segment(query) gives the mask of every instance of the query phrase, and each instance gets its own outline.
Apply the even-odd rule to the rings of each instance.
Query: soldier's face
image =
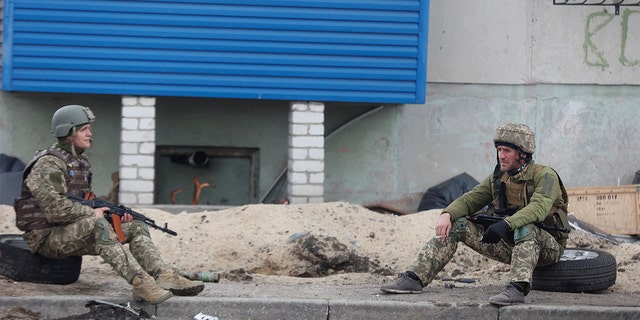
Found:
[[[497,149],[498,158],[500,166],[500,170],[504,172],[509,171],[515,169],[519,167],[523,164],[521,160],[520,153],[518,150],[509,147],[503,146],[498,146]]]
[[[86,149],[90,147],[92,141],[91,136],[92,138],[91,125],[87,124],[77,129],[75,134],[69,137],[70,141],[74,146],[79,148]]]

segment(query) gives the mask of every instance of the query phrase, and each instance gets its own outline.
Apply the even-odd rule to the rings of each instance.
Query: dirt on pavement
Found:
[[[314,294],[308,298],[338,295],[342,298],[411,301],[483,301],[503,287],[508,278],[509,266],[483,257],[461,243],[455,257],[426,289],[426,294],[411,296],[384,295],[379,290],[380,285],[390,281],[410,264],[427,240],[433,237],[436,220],[441,210],[432,210],[401,216],[376,212],[357,205],[343,202],[297,205],[256,204],[205,212],[175,214],[155,209],[133,209],[155,220],[158,225],[166,223],[179,234],[172,237],[151,228],[152,237],[166,259],[186,272],[215,271],[221,276],[220,283],[208,283],[204,292],[199,296],[222,297],[242,297],[273,294],[274,290],[297,290],[301,287]],[[617,259],[617,282],[610,288],[589,294],[567,294],[533,291],[528,298],[528,303],[542,303],[553,304],[569,299],[574,303],[585,305],[621,306],[638,304],[631,298],[640,292],[640,245],[630,242],[614,243],[582,231],[571,231],[568,247],[597,249],[609,252]],[[77,295],[101,297],[130,297],[132,288],[98,257],[84,256],[79,281],[68,285],[48,285],[16,281],[0,276],[0,295],[10,297],[60,295]],[[15,214],[12,207],[0,205],[0,234],[20,234],[15,225]],[[22,312],[29,314],[29,310],[0,310],[0,319],[38,319],[31,315],[20,318]],[[455,282],[460,278],[474,279],[473,283]],[[291,293],[281,292],[279,296],[286,297]],[[295,297],[306,297],[298,293]]]

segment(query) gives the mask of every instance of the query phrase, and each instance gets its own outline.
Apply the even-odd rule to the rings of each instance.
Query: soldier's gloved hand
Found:
[[[480,242],[483,244],[494,244],[500,241],[511,229],[510,225],[504,220],[493,224],[488,227],[483,234]]]

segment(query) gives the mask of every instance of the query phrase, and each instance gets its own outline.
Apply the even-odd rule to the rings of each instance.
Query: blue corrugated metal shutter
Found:
[[[218,1],[192,1],[6,0],[2,90],[160,96],[173,96],[396,103],[421,103],[425,101],[428,10],[428,0],[397,0],[262,1],[240,0]]]

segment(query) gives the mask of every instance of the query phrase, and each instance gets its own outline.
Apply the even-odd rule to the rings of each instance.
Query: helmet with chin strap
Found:
[[[535,151],[535,134],[527,125],[519,123],[507,123],[499,126],[497,129],[493,140],[496,147],[501,145],[517,149],[531,156]]]
[[[77,126],[86,124],[94,121],[95,117],[92,111],[87,107],[79,105],[68,105],[62,107],[55,112],[52,118],[52,130],[51,132],[54,137],[61,138],[69,136],[71,132],[71,129]]]

